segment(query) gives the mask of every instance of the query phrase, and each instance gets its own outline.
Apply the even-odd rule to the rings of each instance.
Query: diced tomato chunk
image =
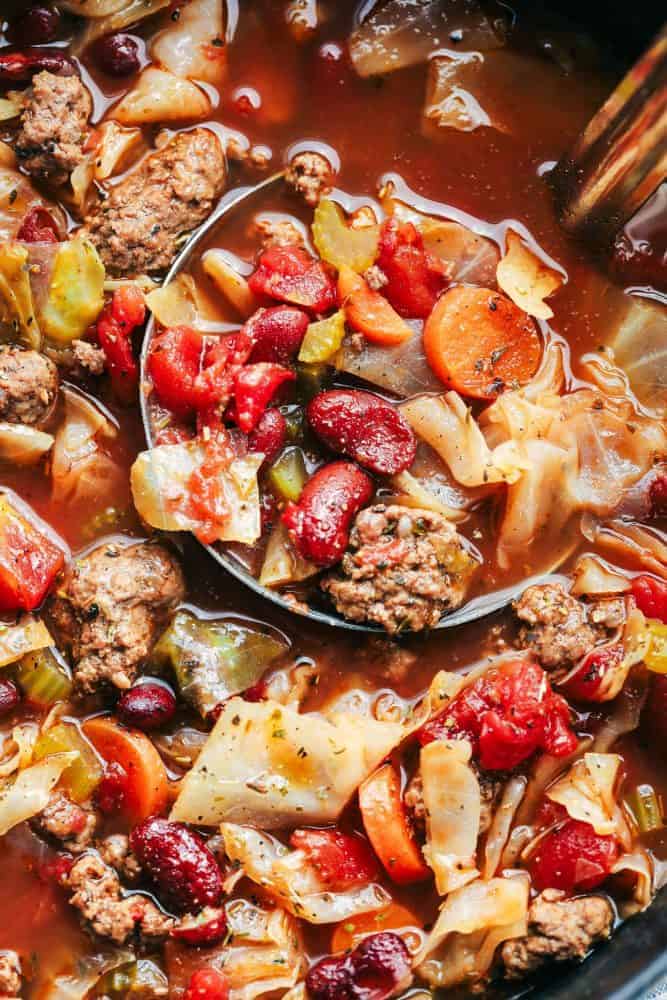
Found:
[[[97,321],[96,329],[99,343],[106,356],[107,367],[115,394],[123,401],[128,402],[133,399],[138,383],[139,369],[133,352],[131,337],[134,330],[144,323],[146,310],[143,295],[135,286],[127,285],[114,292],[111,302],[104,308]]]
[[[14,508],[6,496],[0,496],[0,611],[33,610],[41,604],[65,563],[65,553],[55,542]]]
[[[239,370],[234,385],[234,418],[241,429],[248,434],[256,428],[269,404],[274,398],[280,386],[289,381],[294,381],[296,376],[292,371],[279,364],[264,362],[249,364]]]
[[[379,877],[380,869],[378,862],[368,842],[359,836],[346,834],[336,829],[298,829],[293,832],[290,838],[291,846],[304,852],[326,886],[333,891],[342,891],[353,886],[373,882]]]
[[[193,972],[182,1000],[226,1000],[229,996],[229,985],[225,976],[214,967],[206,967]]]
[[[249,286],[255,294],[299,306],[311,312],[318,313],[326,312],[336,304],[336,283],[332,273],[325,263],[312,257],[302,247],[287,246],[283,247],[272,247],[264,251],[260,257],[257,268],[249,280]]]
[[[157,396],[161,403],[179,417],[186,418],[196,409],[199,399],[196,389],[196,381],[202,364],[204,345],[203,337],[198,331],[184,326],[167,328],[154,339],[148,361],[148,368]]]
[[[593,890],[606,879],[619,855],[619,846],[615,837],[597,834],[590,824],[568,818],[563,824],[544,836],[531,856],[528,865],[534,887],[539,891],[549,888],[559,889],[568,892]]]
[[[400,315],[412,318],[426,318],[432,310],[438,297],[448,283],[447,268],[443,262],[426,251],[423,244],[423,237],[411,222],[401,223],[396,218],[388,218],[383,224],[381,231],[377,264],[388,280],[382,292]]]
[[[621,669],[625,654],[625,649],[623,643],[615,643],[602,646],[591,651],[583,660],[576,671],[566,678],[560,687],[566,696],[575,700],[586,702],[601,702],[607,700],[610,687],[611,674]]]
[[[632,579],[632,592],[638,608],[646,617],[660,620],[667,625],[667,582],[648,575],[642,575]]]
[[[16,235],[16,240],[28,243],[57,243],[59,239],[57,224],[48,210],[41,206],[34,206],[26,214]]]
[[[453,699],[451,703],[418,731],[417,737],[422,745],[439,738],[463,736],[472,742],[474,753],[482,767],[488,770],[511,770],[539,749],[559,757],[575,750],[577,739],[570,726],[570,709],[564,698],[553,692],[548,676],[539,665],[528,660],[518,660],[490,670]]]

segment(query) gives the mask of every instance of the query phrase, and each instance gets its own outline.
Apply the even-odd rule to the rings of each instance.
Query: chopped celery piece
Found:
[[[271,662],[288,648],[285,641],[243,625],[218,619],[208,620],[198,618],[188,611],[180,610],[153,649],[152,660],[157,667],[171,666],[182,695],[204,716],[226,699],[251,687],[259,680]]]
[[[328,318],[309,324],[298,357],[298,361],[310,364],[328,362],[337,353],[341,346],[345,335],[345,315],[343,310],[340,310]]]
[[[647,668],[654,672],[662,674],[667,674],[667,625],[658,620],[650,619],[647,624],[650,636],[650,644],[644,659]]]
[[[59,785],[66,791],[74,802],[84,802],[89,798],[103,777],[103,767],[95,752],[74,723],[60,722],[39,736],[34,749],[34,760],[38,761],[53,754],[64,752],[76,752],[79,756],[63,773]]]
[[[135,961],[129,961],[106,973],[97,983],[93,992],[93,997],[109,997],[115,1000],[144,1000],[153,1000],[157,997],[168,995],[168,981],[166,975],[156,963],[148,959],[139,959]]]
[[[17,665],[16,679],[27,700],[33,704],[47,709],[59,701],[67,700],[71,692],[72,682],[66,666],[59,661],[51,649],[46,648],[25,654]]]
[[[361,274],[373,264],[377,255],[380,231],[380,226],[376,224],[355,228],[349,226],[340,206],[331,199],[321,199],[315,210],[312,227],[313,241],[321,258],[338,269],[342,266],[346,266]]]
[[[641,833],[646,833],[660,829],[664,826],[662,811],[659,799],[653,787],[648,784],[640,784],[635,788],[630,804]]]
[[[300,362],[297,365],[297,396],[302,403],[306,404],[325,388],[333,374],[331,366],[324,364],[307,364]]]
[[[290,447],[285,449],[268,470],[268,481],[271,488],[278,497],[283,500],[297,502],[308,477],[303,452],[299,447]]]

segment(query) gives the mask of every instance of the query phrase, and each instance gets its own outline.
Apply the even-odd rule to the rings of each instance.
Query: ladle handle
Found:
[[[627,74],[587,126],[572,148],[561,160],[550,176],[558,198],[561,223],[569,231],[585,237],[594,237],[597,241],[611,239],[667,176],[667,24],[651,46]]]

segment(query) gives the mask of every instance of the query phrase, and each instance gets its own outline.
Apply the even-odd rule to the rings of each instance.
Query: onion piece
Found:
[[[106,180],[125,166],[130,153],[139,151],[143,143],[143,136],[141,130],[137,128],[126,128],[113,121],[106,121],[99,128],[99,143],[95,152],[94,161],[94,178],[99,181]]]
[[[0,121],[7,121],[17,117],[21,114],[23,104],[20,96],[15,94],[10,97],[0,98]]]
[[[319,572],[319,568],[301,557],[290,541],[288,532],[282,522],[278,522],[274,527],[269,538],[265,556],[260,573],[259,580],[260,585],[271,588],[283,586],[300,582],[311,577]]]
[[[358,350],[357,338],[344,340],[341,349],[334,357],[334,364],[336,368],[389,391],[402,398],[410,397],[418,393],[442,390],[442,384],[427,363],[423,350],[421,330],[417,330],[413,337],[394,347],[373,344],[365,340]]]
[[[51,462],[52,494],[54,501],[61,503],[69,503],[106,498],[122,479],[121,469],[102,449],[103,441],[115,439],[117,430],[108,417],[82,394],[70,388],[64,388],[63,393],[65,404],[65,417],[55,436]]]
[[[426,844],[423,850],[425,859],[434,872],[437,891],[441,897],[469,883],[479,875],[475,857],[480,825],[481,807],[481,795],[478,779],[470,763],[472,749],[468,740],[435,740],[422,748],[420,755],[420,772],[422,780],[427,832]]]
[[[635,884],[632,900],[620,900],[617,904],[621,918],[626,919],[647,908],[650,904],[657,888],[654,884],[655,880],[655,875],[652,861],[648,853],[640,846],[636,846],[632,852],[625,853],[618,858],[611,870],[611,874],[618,874],[628,872],[635,876]]]
[[[52,448],[54,441],[53,436],[29,425],[0,422],[0,460],[17,465],[33,465],[40,461]]]
[[[583,522],[582,530],[589,541],[608,549],[616,555],[636,563],[663,579],[667,579],[667,546],[658,532],[654,533],[650,528],[618,520],[612,520],[603,525],[592,519],[588,519]]]
[[[619,296],[619,307],[617,311],[621,315],[608,341],[616,362],[625,372],[635,393],[640,401],[658,415],[667,415],[667,310],[663,306],[627,295]],[[611,294],[612,290],[605,287],[605,295]]]
[[[513,775],[505,785],[501,799],[495,810],[490,828],[487,834],[484,851],[483,878],[488,880],[494,876],[498,871],[503,853],[518,809],[524,796],[527,786],[527,778],[523,775]]]
[[[199,287],[191,275],[179,274],[170,282],[149,292],[146,296],[146,303],[158,323],[165,328],[182,325],[191,327],[203,333],[217,334],[238,328],[227,323],[220,312],[211,307],[210,298],[202,295]]]
[[[53,640],[45,624],[31,615],[26,615],[15,625],[1,625],[0,630],[0,667],[4,667],[15,662],[27,653],[53,645]]]
[[[553,317],[553,311],[544,301],[562,286],[565,280],[564,274],[547,265],[527,246],[519,235],[509,229],[506,236],[507,250],[497,266],[497,282],[500,289],[522,310],[535,318],[547,320]]]
[[[454,522],[464,520],[466,515],[464,510],[446,505],[431,491],[409,472],[405,471],[392,476],[390,481],[392,488],[402,492],[391,498],[391,502],[406,506],[433,511]]]
[[[243,320],[248,319],[259,307],[259,302],[250,288],[246,277],[234,267],[232,256],[224,250],[216,248],[208,251],[202,256],[202,264],[204,272],[212,279],[217,289]]]
[[[123,125],[143,125],[186,120],[204,120],[211,110],[211,102],[203,90],[190,81],[182,79],[170,72],[149,65],[142,73],[134,86],[109,113]]]
[[[266,889],[282,903],[288,911],[312,924],[336,923],[364,913],[385,909],[392,899],[379,884],[371,883],[335,893],[322,884],[315,866],[310,863],[304,851],[287,849],[272,837],[250,827],[224,822],[221,829],[226,855],[234,865],[239,865],[250,879]]]
[[[573,572],[574,580],[570,591],[573,596],[605,596],[626,593],[630,590],[631,584],[628,578],[610,567],[603,559],[586,553],[578,560]]]
[[[495,123],[474,94],[475,79],[484,65],[484,56],[478,52],[461,53],[457,52],[439,52],[430,62],[423,118],[426,136],[437,139],[442,129],[450,129],[463,132],[470,132],[482,127],[494,127]]]
[[[381,75],[426,61],[433,51],[451,44],[451,34],[455,31],[460,38],[457,48],[462,51],[495,49],[504,43],[504,31],[501,21],[491,21],[474,1],[458,6],[443,4],[441,0],[389,0],[367,18],[352,34],[349,40],[350,57],[357,72],[363,77]]]
[[[206,949],[206,963],[221,970],[230,987],[230,1000],[251,1000],[265,994],[281,996],[303,976],[305,969],[305,958],[298,921],[282,908],[264,909],[244,899],[234,899],[224,906],[230,938],[218,946]],[[170,974],[170,986],[173,978]]]
[[[200,80],[214,86],[219,86],[224,82],[227,64],[227,53],[224,41],[224,0],[192,0],[179,10],[180,17],[156,35],[151,46],[151,54],[154,61],[178,77],[193,80]]]
[[[546,791],[547,798],[563,806],[571,818],[590,824],[598,835],[619,835],[619,812],[614,793],[622,758],[617,754],[590,752],[574,763],[567,773]]]

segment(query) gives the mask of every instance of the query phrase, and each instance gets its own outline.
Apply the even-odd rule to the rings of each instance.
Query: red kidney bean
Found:
[[[59,241],[58,227],[50,212],[42,206],[34,206],[26,214],[17,233],[17,240],[29,243],[55,243]]]
[[[364,939],[351,953],[322,959],[311,967],[306,977],[306,986],[310,1000],[385,1000],[409,977],[411,965],[408,949],[400,936],[391,932],[380,932]]]
[[[51,42],[57,37],[61,22],[61,16],[58,10],[48,5],[32,5],[15,18],[11,20],[6,35],[7,40],[13,44],[24,46],[42,45]]]
[[[181,919],[171,932],[172,937],[191,946],[209,946],[219,942],[225,937],[227,930],[227,924],[225,912],[222,908],[206,907],[199,913],[195,915],[187,915]]]
[[[123,766],[116,762],[107,762],[102,779],[95,792],[95,802],[99,809],[106,815],[112,815],[119,812],[123,806],[129,782],[129,777]]]
[[[269,308],[261,308],[245,323],[244,330],[251,338],[254,345],[249,359],[251,363],[258,362],[274,362],[285,365],[293,361],[297,354],[305,335],[309,321],[307,314],[296,307],[286,305]]]
[[[140,864],[155,884],[161,897],[178,912],[196,912],[207,906],[219,906],[223,890],[221,872],[214,856],[201,837],[183,824],[156,817],[149,817],[133,829],[130,838],[131,848]]]
[[[256,427],[250,434],[248,440],[248,447],[250,452],[261,452],[265,455],[263,465],[271,464],[282,450],[286,442],[288,429],[286,420],[280,410],[274,407],[265,411]]]
[[[0,679],[0,717],[3,717],[11,713],[18,705],[21,699],[19,691],[15,683],[9,679]]]
[[[655,517],[662,517],[667,516],[667,472],[659,471],[653,479],[649,488],[650,516]]]
[[[20,52],[0,52],[0,83],[7,83],[29,81],[35,73],[45,70],[57,75],[71,75],[77,72],[75,65],[67,56],[58,51],[37,49],[26,49]]]
[[[126,77],[139,71],[141,65],[138,41],[132,36],[121,32],[104,36],[93,44],[91,54],[96,65],[107,75],[115,77]]]
[[[306,412],[309,423],[317,435],[331,450],[349,456],[377,474],[392,475],[409,468],[414,459],[416,450],[416,439],[411,429],[397,408],[373,393],[354,389],[344,389],[321,392],[309,404]]]
[[[297,503],[288,503],[282,518],[298,550],[303,557],[321,567],[331,566],[340,560],[347,546],[352,519],[362,506],[370,500],[373,494],[373,484],[369,477],[353,463],[340,461],[331,463],[319,469],[306,484]]]
[[[176,698],[170,687],[162,681],[155,680],[141,682],[124,692],[117,704],[117,716],[125,725],[145,731],[150,731],[158,728],[168,723],[173,718],[176,708]]]

